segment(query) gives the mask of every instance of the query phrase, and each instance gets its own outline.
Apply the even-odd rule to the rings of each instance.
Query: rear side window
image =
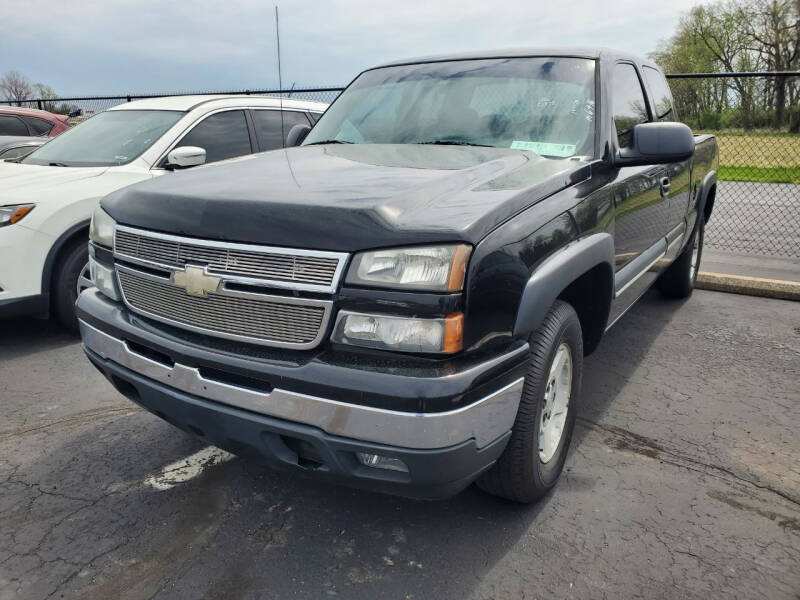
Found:
[[[613,99],[612,105],[614,121],[620,148],[627,148],[632,146],[633,140],[632,128],[637,124],[649,121],[644,95],[639,78],[633,65],[626,63],[620,63],[615,66],[614,71],[612,91]]]
[[[281,128],[281,112],[277,110],[253,110],[252,115],[262,151],[277,149],[284,147]],[[283,124],[283,132],[287,135],[294,126],[300,124],[309,126],[310,124],[305,113],[292,111],[284,111]]]
[[[244,113],[241,109],[213,114],[205,119],[197,125],[179,142],[178,146],[194,146],[203,148],[206,152],[206,162],[209,163],[252,153],[249,134]]]
[[[0,114],[0,135],[21,136],[29,136],[28,130],[24,122],[19,118],[12,115],[6,115]]]
[[[31,135],[42,136],[49,134],[54,126],[54,124],[42,119],[34,117],[23,117],[31,132]]]
[[[671,92],[665,77],[657,70],[650,67],[644,66],[642,70],[646,84],[650,91],[654,103],[653,107],[656,119],[660,121],[676,121]]]

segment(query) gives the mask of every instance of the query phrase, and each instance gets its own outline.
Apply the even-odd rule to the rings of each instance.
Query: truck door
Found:
[[[662,187],[666,185],[667,197],[667,236],[669,245],[668,258],[673,259],[681,247],[686,231],[686,223],[685,219],[689,211],[689,205],[691,193],[690,184],[690,160],[662,165],[665,172]],[[677,121],[673,100],[669,86],[663,74],[655,68],[644,65],[641,70],[649,93],[651,110],[653,120],[662,121]]]
[[[666,243],[669,183],[664,179],[669,176],[664,165],[654,164],[641,166],[619,168],[614,185],[615,219],[615,301],[612,307],[612,319],[623,311],[640,296],[657,277],[657,263],[665,255]],[[613,66],[610,89],[612,114],[619,148],[630,147],[633,143],[633,126],[651,119],[640,76],[632,63],[620,62]]]

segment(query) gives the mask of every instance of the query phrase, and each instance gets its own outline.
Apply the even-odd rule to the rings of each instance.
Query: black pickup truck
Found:
[[[313,127],[297,126],[289,132],[290,147],[221,165],[204,167],[128,187],[106,197],[92,219],[90,251],[93,287],[81,293],[77,305],[85,353],[119,392],[170,423],[234,453],[259,455],[272,464],[379,491],[428,498],[453,495],[475,480],[482,489],[523,503],[538,499],[555,484],[565,461],[575,420],[584,356],[596,349],[604,332],[653,284],[671,298],[691,295],[715,193],[718,152],[713,136],[695,137],[677,118],[664,74],[651,62],[605,49],[523,49],[421,58],[384,65],[361,72]]]

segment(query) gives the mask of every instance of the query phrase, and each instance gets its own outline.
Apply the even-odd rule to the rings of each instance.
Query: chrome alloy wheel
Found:
[[[76,287],[78,297],[84,290],[94,286],[91,277],[89,264],[88,260],[81,270],[77,280]]]
[[[573,362],[570,347],[565,343],[561,343],[556,352],[551,363],[544,395],[544,402],[541,413],[541,419],[538,438],[539,458],[542,463],[548,463],[554,456],[564,433],[572,386]]]
[[[689,270],[689,275],[691,285],[695,282],[699,268],[699,255],[700,237],[699,232],[695,237],[693,244],[692,253]]]

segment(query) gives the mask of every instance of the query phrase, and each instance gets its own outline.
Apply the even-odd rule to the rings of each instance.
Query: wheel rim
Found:
[[[570,348],[567,343],[562,343],[558,348],[551,363],[544,395],[538,439],[538,451],[540,462],[547,463],[553,459],[559,446],[565,430],[572,386],[573,362]]]
[[[86,289],[90,288],[94,285],[91,279],[89,263],[87,262],[81,270],[78,277],[76,287],[77,294],[78,296]]]

